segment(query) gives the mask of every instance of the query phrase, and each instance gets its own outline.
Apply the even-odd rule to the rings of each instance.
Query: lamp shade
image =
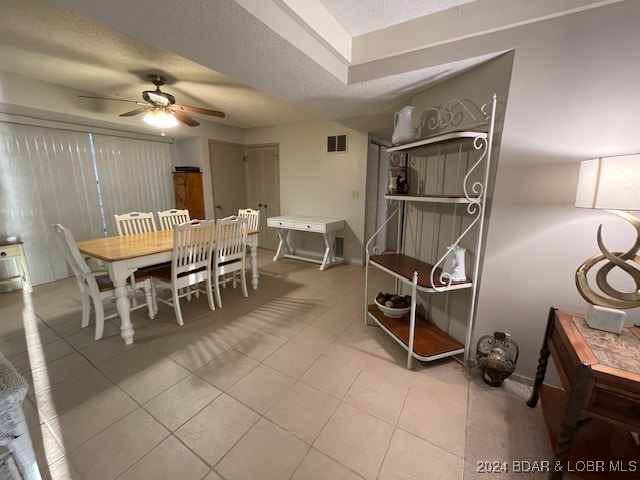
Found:
[[[640,155],[627,155],[586,160],[581,162],[575,203],[575,207],[587,208],[636,211],[640,209]]]
[[[174,127],[179,125],[178,121],[172,113],[167,111],[163,109],[155,109],[156,108],[147,112],[143,119],[144,122],[150,125],[161,129]]]

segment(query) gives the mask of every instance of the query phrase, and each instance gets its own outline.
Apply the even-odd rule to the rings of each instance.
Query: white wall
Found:
[[[640,2],[630,1],[563,17],[536,24],[517,41],[495,186],[478,307],[474,344],[478,336],[500,330],[510,332],[521,348],[518,370],[523,376],[534,376],[549,306],[581,312],[587,307],[574,286],[574,271],[585,259],[599,252],[596,242],[597,225],[603,224],[605,245],[611,250],[626,250],[636,237],[624,221],[608,213],[573,208],[579,161],[592,157],[640,152],[640,137],[638,133],[637,108],[640,103],[640,63],[637,50],[640,40],[637,20],[640,16]],[[473,83],[474,70],[461,77]],[[637,321],[640,313],[637,309],[627,313]]]
[[[361,264],[363,256],[366,169],[368,135],[351,130],[329,121],[315,120],[281,125],[249,129],[245,131],[245,145],[272,143],[279,143],[281,214],[294,214],[340,218],[345,219],[346,227],[338,236],[344,236],[345,261]],[[348,137],[348,153],[326,154],[326,136],[347,133]],[[317,235],[302,234],[298,237],[305,242],[301,248],[321,251]],[[359,198],[353,198],[355,190]]]

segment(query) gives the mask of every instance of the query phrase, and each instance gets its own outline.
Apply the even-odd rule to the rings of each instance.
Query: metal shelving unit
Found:
[[[492,145],[495,123],[497,101],[495,93],[492,100],[473,113],[468,102],[453,99],[441,107],[433,108],[423,112],[419,136],[426,130],[439,132],[411,143],[390,148],[387,152],[397,152],[409,155],[413,152],[456,142],[471,142],[471,147],[480,153],[479,158],[467,170],[462,184],[463,195],[410,194],[385,195],[386,199],[398,203],[398,207],[368,241],[366,248],[365,289],[365,324],[371,319],[407,351],[407,368],[411,368],[413,359],[429,361],[464,353],[464,362],[468,363],[469,349],[475,315],[480,256],[484,231],[484,218],[490,170]],[[372,244],[379,233],[395,215],[401,216],[404,212],[404,205],[411,202],[460,205],[464,206],[472,220],[433,265],[405,254],[399,244],[399,252],[389,253],[379,252]],[[439,328],[428,319],[416,312],[418,291],[435,295],[462,289],[472,289],[471,300],[468,313],[465,343],[461,343]],[[399,319],[386,317],[368,298],[368,279],[370,266],[395,276],[397,285],[404,284],[410,287],[412,300],[410,312]],[[474,259],[471,270],[471,277],[461,281],[453,281],[449,273],[442,269],[447,256],[477,225],[477,234],[474,244]],[[475,126],[462,129],[444,131],[460,125],[464,119],[470,120]],[[472,180],[471,175],[478,170],[482,172],[480,180]],[[404,222],[400,220],[398,228],[403,228]]]

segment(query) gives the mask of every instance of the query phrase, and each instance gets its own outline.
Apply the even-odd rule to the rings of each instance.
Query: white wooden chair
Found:
[[[59,223],[52,225],[55,240],[65,259],[71,268],[75,276],[82,295],[82,316],[81,327],[86,328],[89,323],[91,300],[93,300],[95,315],[95,340],[99,340],[103,336],[104,322],[105,318],[112,318],[118,315],[117,313],[105,317],[103,302],[115,299],[115,289],[110,279],[107,271],[91,271],[77,247],[71,232]],[[150,276],[138,278],[135,287],[144,289],[147,303],[130,308],[133,310],[147,306],[149,318],[154,318],[156,312],[152,296]]]
[[[230,273],[234,275],[234,288],[235,286],[235,273],[240,271],[243,296],[248,297],[245,272],[246,264],[247,219],[233,216],[217,220],[216,227],[216,244],[214,258],[214,270],[215,293],[218,306],[222,308],[222,303],[220,293],[220,276],[225,275]]]
[[[191,221],[189,211],[186,209],[182,210],[174,209],[163,211],[159,211],[157,212],[161,230],[170,230],[176,225]]]
[[[247,230],[249,232],[259,231],[260,225],[260,211],[251,209],[250,207],[246,209],[238,209],[238,217],[246,218],[248,223]]]
[[[176,320],[179,325],[184,325],[179,299],[191,295],[191,290],[187,288],[187,292],[180,294],[178,290],[197,285],[197,290],[208,295],[209,309],[215,310],[212,292],[212,264],[215,221],[194,220],[187,223],[176,225],[173,230],[174,243],[172,260],[171,264],[151,271],[155,286],[170,289],[172,293],[171,299],[165,300],[158,296],[158,300],[174,307]],[[199,286],[204,280],[206,288],[202,290]]]
[[[146,213],[142,212],[133,212],[119,215],[114,215],[119,236],[141,233],[156,232],[156,227],[154,217],[151,212]],[[131,301],[133,306],[137,306],[137,299],[135,293],[136,288],[134,286],[137,282],[136,278],[145,274],[143,270],[138,273],[133,272],[130,276]],[[154,310],[157,310],[157,305],[155,305],[155,294],[153,294],[154,300]]]
[[[157,230],[156,227],[153,213],[135,212],[118,215],[114,215],[119,236],[141,233],[153,232]]]

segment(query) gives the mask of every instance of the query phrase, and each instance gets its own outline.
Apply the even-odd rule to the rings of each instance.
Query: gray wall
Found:
[[[574,271],[585,259],[599,252],[596,242],[596,228],[602,222],[605,245],[611,250],[626,250],[636,237],[625,222],[606,212],[573,208],[579,161],[593,157],[640,152],[637,111],[640,100],[640,59],[638,55],[640,2],[629,1],[538,23],[514,44],[514,58],[492,206],[479,299],[474,344],[478,336],[498,330],[508,331],[522,348],[517,371],[528,378],[534,375],[549,306],[581,312],[587,308],[574,286]],[[451,89],[465,81],[475,92],[478,68],[450,82],[443,89]],[[638,309],[627,312],[631,320],[639,321],[640,313]]]

